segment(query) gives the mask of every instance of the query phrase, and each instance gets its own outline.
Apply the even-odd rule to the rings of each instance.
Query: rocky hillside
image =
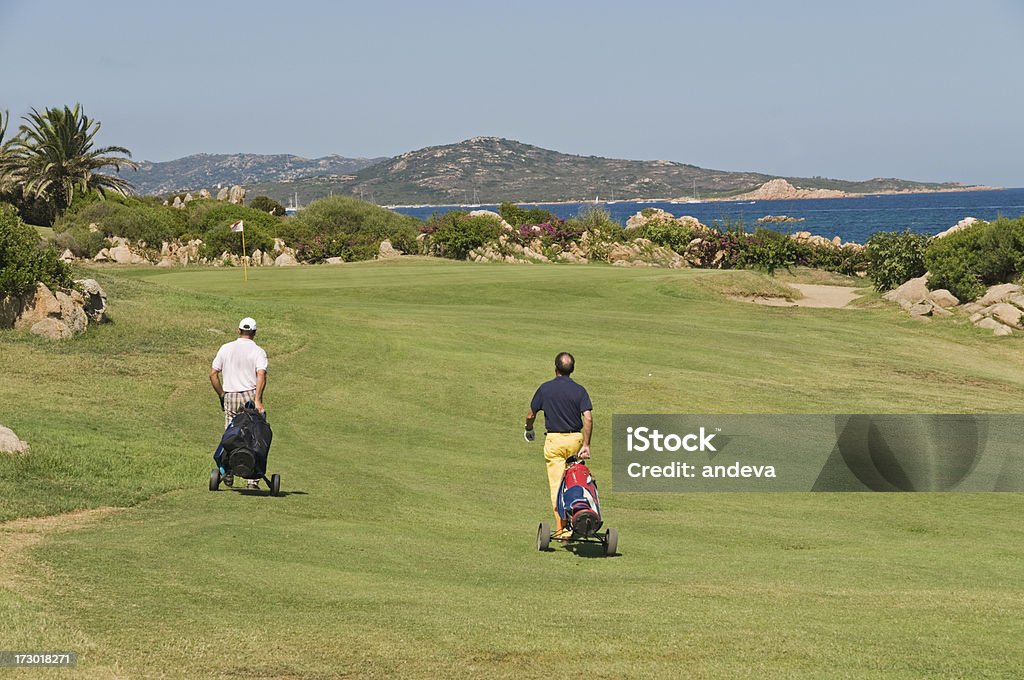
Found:
[[[298,190],[303,203],[333,193],[348,193],[379,204],[431,204],[593,200],[596,195],[605,200],[672,198],[686,200],[697,194],[701,199],[736,196],[756,189],[776,178],[762,173],[712,170],[673,161],[637,161],[565,154],[510,140],[492,137],[478,137],[454,144],[412,151],[359,170],[350,178],[313,177],[287,183],[259,184],[250,189],[283,200]],[[857,182],[816,177],[784,179],[798,191],[829,190],[832,195],[875,193],[913,190],[924,191],[964,188],[957,184],[932,184],[893,179],[879,179]]]
[[[339,182],[361,169],[381,161],[383,159],[349,158],[333,155],[312,159],[291,155],[232,154],[228,155],[197,154],[166,162],[142,162],[137,172],[126,171],[125,176],[140,194],[163,194],[222,186],[249,185],[266,182],[292,182],[305,176],[330,177]]]

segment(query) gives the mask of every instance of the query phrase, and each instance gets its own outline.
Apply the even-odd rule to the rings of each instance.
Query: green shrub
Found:
[[[249,207],[278,217],[286,215],[286,209],[282,204],[267,196],[260,195],[253,198],[249,203]]]
[[[686,225],[673,221],[652,220],[642,226],[630,229],[628,233],[631,238],[639,237],[647,239],[658,245],[668,248],[680,254],[684,254],[693,237],[693,229]]]
[[[1013,220],[1000,218],[992,222],[979,222],[941,238],[930,240],[924,255],[924,261],[930,273],[928,284],[931,289],[947,288],[962,301],[972,300],[982,294],[987,286],[1014,281],[1024,272],[1024,217]]]
[[[186,216],[183,211],[161,205],[160,200],[152,197],[137,198],[133,197],[125,198],[108,195],[107,200],[100,200],[94,194],[75,202],[54,225],[55,233],[59,234],[70,230],[79,235],[83,234],[90,224],[95,223],[105,236],[120,236],[135,242],[144,242],[151,246],[159,246],[161,242],[181,238],[187,227]]]
[[[512,203],[506,202],[499,205],[498,212],[502,217],[510,226],[517,227],[526,224],[532,224],[553,223],[558,220],[553,214],[546,210],[537,207],[529,208],[525,208]]]
[[[75,225],[60,232],[55,232],[54,241],[59,250],[69,249],[76,257],[93,258],[99,251],[108,246],[104,233],[100,231],[91,231],[87,226]]]
[[[800,257],[798,264],[812,268],[835,272],[851,276],[868,271],[868,257],[865,249],[851,244],[842,245],[799,243]]]
[[[739,268],[750,268],[763,270],[772,276],[776,270],[781,268],[788,269],[799,263],[802,252],[800,245],[787,235],[767,228],[757,228],[753,234],[747,234],[745,238],[738,241],[740,248],[735,266]]]
[[[261,211],[234,204],[208,199],[190,201],[182,211],[187,217],[186,235],[200,238],[203,242],[200,252],[201,257],[216,258],[226,251],[233,254],[241,254],[242,234],[230,231],[230,225],[239,219],[244,221],[244,237],[247,255],[251,255],[257,249],[266,251],[271,248],[280,223],[280,219]]]
[[[281,237],[290,245],[296,248],[301,259],[316,262],[331,257],[341,257],[347,261],[372,259],[378,254],[380,242],[388,238],[394,247],[404,252],[415,252],[417,248],[416,233],[420,222],[415,219],[348,196],[333,196],[312,202],[298,215],[283,222],[280,228]]]
[[[876,290],[883,292],[896,287],[913,278],[921,276],[927,271],[924,258],[924,253],[929,240],[928,235],[916,234],[907,230],[903,232],[878,232],[872,235],[866,245],[866,254],[868,265],[867,271]]]
[[[465,259],[469,251],[496,239],[502,231],[501,222],[489,216],[479,216],[471,217],[464,211],[452,211],[442,214],[434,213],[421,230],[428,235],[430,251],[434,254],[453,259]]]
[[[32,227],[21,222],[14,207],[7,204],[0,204],[0,295],[21,295],[32,291],[39,281],[52,288],[68,288],[71,284],[70,268],[63,262],[59,260],[56,251],[51,247],[42,247],[37,231]]]

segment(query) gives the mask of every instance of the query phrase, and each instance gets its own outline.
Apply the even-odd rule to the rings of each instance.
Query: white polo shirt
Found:
[[[266,371],[268,366],[267,353],[250,338],[241,337],[234,341],[222,345],[212,363],[212,368],[220,372],[222,385],[225,392],[242,392],[256,389],[256,373],[260,370]]]

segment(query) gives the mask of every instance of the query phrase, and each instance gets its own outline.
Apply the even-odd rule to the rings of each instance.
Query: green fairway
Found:
[[[851,310],[772,308],[731,301],[721,294],[769,285],[752,273],[581,266],[512,266],[404,258],[398,262],[251,270],[246,284],[239,269],[90,269],[109,294],[112,322],[62,345],[0,330],[0,420],[33,446],[28,455],[0,460],[0,650],[76,650],[80,666],[67,677],[363,677],[808,678],[1019,678],[1024,664],[1023,498],[1013,494],[622,494],[611,488],[610,434],[612,413],[873,413],[1020,412],[1024,403],[1024,344],[949,319],[925,324],[873,299]],[[578,379],[595,401],[594,461],[606,522],[620,531],[619,557],[535,550],[536,525],[550,516],[541,445],[522,442],[522,421],[535,387],[553,373],[552,359],[562,349],[576,354]],[[206,488],[223,417],[206,375],[215,352],[247,314],[256,318],[271,362],[265,403],[274,432],[269,471],[282,474],[283,497]],[[20,519],[111,507],[123,508],[48,522]]]

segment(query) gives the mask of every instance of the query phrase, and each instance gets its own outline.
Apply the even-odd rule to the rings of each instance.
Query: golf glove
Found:
[[[524,429],[524,438],[526,442],[531,442],[535,441],[536,433],[534,429]]]

